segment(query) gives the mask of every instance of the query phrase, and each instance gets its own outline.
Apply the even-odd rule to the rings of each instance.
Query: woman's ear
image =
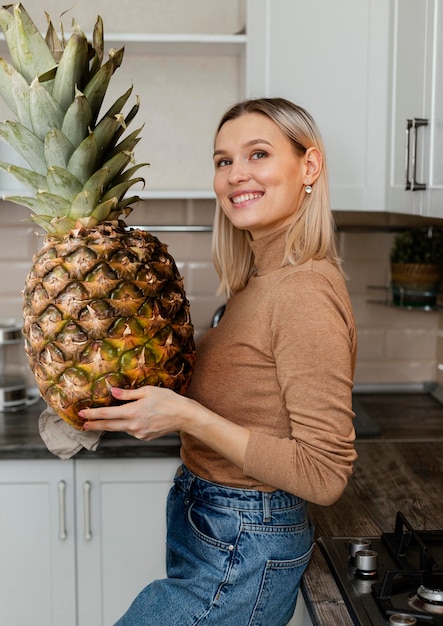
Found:
[[[312,185],[317,179],[321,172],[323,162],[323,158],[321,153],[316,147],[311,147],[306,150],[304,157],[305,167],[305,175],[304,184],[308,185]]]

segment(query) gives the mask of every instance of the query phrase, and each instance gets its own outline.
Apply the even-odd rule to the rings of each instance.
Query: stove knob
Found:
[[[358,550],[355,555],[355,560],[356,574],[361,576],[365,578],[371,577],[375,577],[377,572],[378,558],[378,552],[371,550]]]
[[[367,539],[359,538],[354,538],[349,540],[348,544],[349,552],[350,559],[354,559],[357,551],[365,550],[369,549],[371,545],[371,541]]]
[[[390,616],[389,623],[390,624],[398,626],[412,626],[418,623],[415,617],[404,614],[395,614]]]

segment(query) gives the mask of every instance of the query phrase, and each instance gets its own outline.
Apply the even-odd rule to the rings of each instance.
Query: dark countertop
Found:
[[[38,429],[38,418],[41,412],[47,405],[41,400],[32,405],[13,411],[0,412],[0,460],[13,459],[58,459],[46,447],[40,436]],[[105,433],[96,452],[91,452],[84,449],[77,454],[75,458],[87,459],[108,458],[143,458],[179,456],[180,446],[180,439],[178,435],[172,434],[151,442],[140,441],[124,433]]]
[[[310,512],[316,528],[316,536],[376,536],[385,531],[393,531],[397,511],[402,511],[414,526],[421,529],[441,529],[443,525],[443,501],[441,497],[441,487],[443,480],[443,407],[430,396],[417,394],[381,395],[358,396],[359,403],[376,422],[380,429],[379,437],[357,438],[356,447],[358,455],[353,474],[343,495],[337,503],[329,507],[310,505]],[[302,584],[302,591],[314,626],[354,626],[320,549],[316,547]]]
[[[443,406],[427,393],[367,393],[354,396],[354,408],[357,414],[356,428],[359,441],[368,440],[372,441],[431,440],[436,436],[441,438],[443,419]],[[38,432],[38,417],[46,405],[40,400],[23,408],[0,412],[0,459],[17,459],[56,458],[47,449]],[[124,433],[105,433],[96,452],[81,451],[82,458],[119,458],[179,455],[180,440],[178,435],[170,435],[149,443],[140,441]]]
[[[369,536],[392,530],[397,510],[401,510],[418,529],[443,528],[443,501],[440,496],[443,473],[443,406],[428,393],[370,393],[357,395],[356,411],[361,413],[363,427],[358,435],[356,447],[359,456],[355,464],[354,473],[343,495],[335,505],[329,507],[311,506],[310,510],[316,529],[316,536]],[[354,626],[318,546],[303,580],[302,591],[314,626]],[[21,411],[0,413],[0,459],[17,459],[56,458],[46,448],[38,433],[38,416],[45,405],[40,402]],[[150,443],[141,442],[127,435],[106,433],[96,452],[81,451],[75,458],[138,458],[179,456],[179,436],[166,437]]]

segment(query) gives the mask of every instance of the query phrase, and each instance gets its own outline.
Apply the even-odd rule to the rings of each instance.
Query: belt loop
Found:
[[[262,492],[263,515],[263,521],[264,523],[272,521],[271,520],[271,513],[270,498],[271,494],[266,492]]]
[[[196,477],[195,475],[188,471],[186,471],[187,477],[186,487],[185,498],[184,502],[187,507],[190,503],[192,498],[192,490]]]
[[[175,478],[175,482],[180,488],[183,492],[184,504],[189,505],[191,498],[191,492],[194,481],[196,477],[190,472],[187,469],[183,464],[177,470]]]

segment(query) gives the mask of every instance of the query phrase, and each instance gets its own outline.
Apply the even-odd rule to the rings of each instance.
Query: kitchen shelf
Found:
[[[376,304],[386,306],[397,309],[401,310],[423,312],[437,312],[443,310],[443,306],[438,304],[431,306],[427,305],[421,306],[417,306],[396,304],[393,302],[392,289],[390,286],[384,286],[368,285],[367,288],[373,290],[384,291],[386,295],[385,294],[385,299],[367,299],[366,301],[371,304]]]
[[[370,304],[375,304],[385,306],[396,309],[400,310],[422,312],[434,312],[443,311],[443,307],[438,305],[434,306],[426,306],[422,307],[402,305],[397,305],[392,302],[388,302],[381,300],[369,299],[365,301]]]
[[[191,55],[195,54],[224,55],[241,55],[244,51],[247,40],[246,35],[220,35],[198,34],[132,34],[114,34],[105,39],[105,45],[111,45],[112,47],[123,46],[128,54],[144,53],[153,54],[157,53],[170,55],[183,54]]]
[[[161,190],[142,190],[140,191],[134,188],[132,192],[128,192],[128,197],[130,194],[137,195],[142,200],[215,200],[216,197],[214,192],[210,190],[181,189]],[[31,195],[30,191],[24,188],[18,187],[13,189],[9,188],[0,188],[0,200],[6,200],[8,196],[20,195],[29,196]]]
[[[247,41],[247,36],[243,34],[234,34],[230,35],[216,34],[166,34],[144,33],[110,33],[104,38],[105,49],[125,47],[125,51],[129,54],[167,54],[171,55],[182,54],[191,55],[195,54],[224,55],[241,55],[244,51]],[[9,52],[4,35],[0,34],[0,53]],[[92,33],[86,33],[88,40],[92,41]],[[69,39],[71,33],[66,33],[64,38]]]

